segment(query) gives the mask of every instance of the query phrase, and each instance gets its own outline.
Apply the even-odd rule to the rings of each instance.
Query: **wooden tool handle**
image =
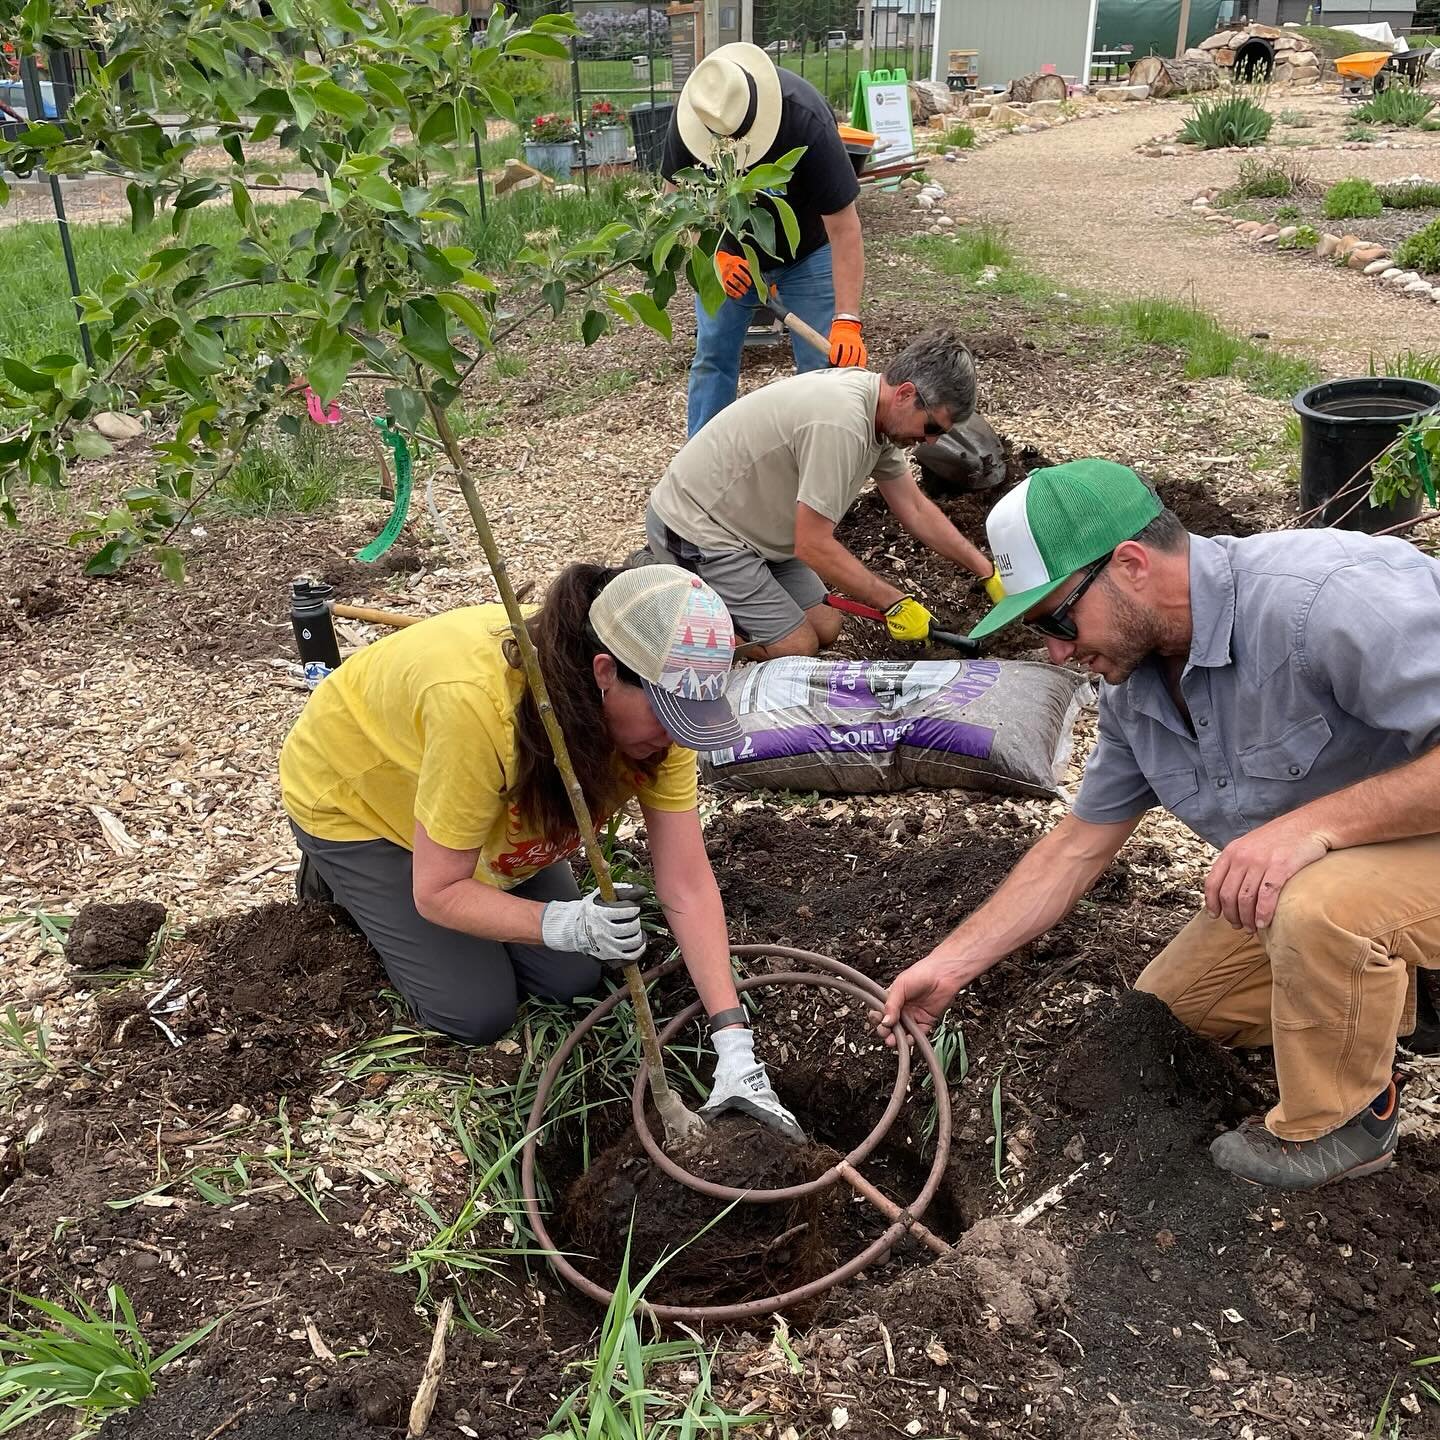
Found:
[[[778,289],[771,285],[767,305],[772,314],[791,332],[796,335],[826,356],[830,354],[830,342],[805,321],[792,312],[787,311],[778,297]]]
[[[426,617],[361,606],[338,603],[334,603],[331,608],[334,615],[344,618],[362,621],[391,628],[404,628],[418,623]]]

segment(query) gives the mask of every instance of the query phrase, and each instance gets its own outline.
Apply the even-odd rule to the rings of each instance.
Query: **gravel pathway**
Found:
[[[1190,200],[1203,187],[1233,182],[1241,156],[1237,151],[1218,151],[1152,158],[1137,153],[1137,147],[1179,127],[1186,107],[1174,103],[1123,105],[1114,114],[997,141],[955,162],[937,164],[934,173],[950,194],[949,208],[958,215],[1003,222],[1023,260],[1055,281],[1118,296],[1148,294],[1193,298],[1243,335],[1263,330],[1275,345],[1309,354],[1332,373],[1364,373],[1373,348],[1387,354],[1406,347],[1440,349],[1440,305],[1395,297],[1352,272],[1248,244],[1222,226],[1205,224],[1190,214]],[[1316,181],[1325,185],[1354,174],[1382,182],[1419,172],[1440,179],[1440,135],[1426,134],[1405,150],[1276,150],[1307,159]],[[1339,99],[1316,96],[1306,107],[1337,109]]]

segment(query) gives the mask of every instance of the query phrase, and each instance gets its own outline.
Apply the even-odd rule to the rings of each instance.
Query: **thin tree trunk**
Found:
[[[615,900],[614,884],[581,788],[570,759],[564,735],[552,706],[534,645],[484,508],[445,413],[427,394],[426,401],[437,431],[458,478],[478,538],[493,575],[520,652],[523,670],[551,745],[553,757],[565,785],[587,859],[595,875],[602,899]],[[668,1085],[655,1024],[638,964],[631,962],[623,970],[641,1037],[655,1106],[663,1122],[668,1143],[679,1141],[704,1126],[702,1120],[685,1107],[676,1093]]]

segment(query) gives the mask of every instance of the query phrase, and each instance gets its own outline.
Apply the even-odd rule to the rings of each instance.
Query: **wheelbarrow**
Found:
[[[1359,100],[1381,92],[1385,86],[1385,78],[1382,72],[1393,57],[1392,51],[1364,51],[1336,58],[1334,62],[1341,79],[1341,96],[1347,100]]]

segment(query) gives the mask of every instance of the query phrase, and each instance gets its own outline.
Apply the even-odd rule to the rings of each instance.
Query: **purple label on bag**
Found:
[[[990,759],[995,732],[992,728],[953,720],[923,717],[910,723],[904,737],[904,743],[913,748],[941,751],[983,759]]]
[[[827,676],[827,703],[836,709],[875,708],[878,703],[870,682],[871,673],[877,668],[873,662],[847,661],[832,665]]]
[[[994,729],[953,720],[923,717],[890,723],[873,722],[851,725],[800,724],[753,731],[747,734],[733,752],[733,763],[826,753],[889,753],[901,745],[989,759],[994,737]]]
[[[865,709],[894,710],[902,703],[907,683],[914,685],[915,662],[855,661],[831,662],[825,675],[825,703],[835,710]],[[991,660],[967,660],[960,662],[958,677],[938,690],[945,699],[963,705],[988,692],[1002,674],[999,662]],[[923,686],[916,698],[923,698],[931,692]]]

